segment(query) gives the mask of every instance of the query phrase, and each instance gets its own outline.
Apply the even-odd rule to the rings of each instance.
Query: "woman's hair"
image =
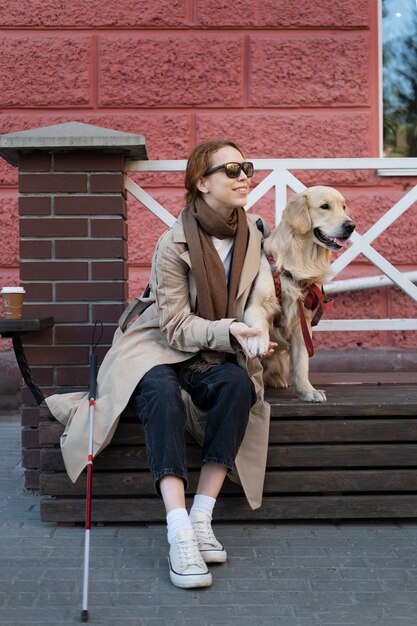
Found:
[[[186,205],[195,200],[201,193],[196,186],[206,170],[211,166],[211,155],[223,147],[230,146],[238,150],[243,155],[242,151],[234,142],[227,140],[218,140],[204,143],[197,146],[191,153],[188,159],[185,175],[185,183],[186,195],[185,194]]]

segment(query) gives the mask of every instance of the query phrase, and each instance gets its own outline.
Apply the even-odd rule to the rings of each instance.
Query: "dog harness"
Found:
[[[275,293],[279,304],[282,298],[281,276],[284,276],[299,284],[302,296],[297,300],[297,304],[299,313],[302,332],[304,341],[309,357],[314,356],[314,346],[308,328],[305,315],[304,308],[313,311],[312,315],[311,326],[316,326],[319,322],[326,308],[330,307],[331,299],[324,294],[323,288],[320,289],[315,283],[308,284],[304,281],[296,281],[290,272],[282,268],[278,270],[274,257],[270,254],[266,255],[271,268],[275,289]],[[274,326],[279,326],[279,314],[276,314],[273,321]]]

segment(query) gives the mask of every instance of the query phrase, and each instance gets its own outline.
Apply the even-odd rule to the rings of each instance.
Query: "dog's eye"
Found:
[[[330,208],[329,204],[327,203],[323,203],[325,204],[322,204],[320,208],[324,209],[325,210],[329,210]]]

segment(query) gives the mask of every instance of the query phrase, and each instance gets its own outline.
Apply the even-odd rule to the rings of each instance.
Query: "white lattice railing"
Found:
[[[332,264],[333,278],[325,291],[329,293],[395,284],[416,303],[417,301],[417,286],[412,283],[417,280],[417,271],[402,273],[383,256],[372,247],[373,241],[399,218],[417,199],[417,179],[416,185],[410,190],[362,235],[355,231],[350,239],[350,245]],[[275,224],[279,223],[287,201],[288,188],[294,192],[302,191],[306,186],[290,172],[300,170],[377,170],[380,175],[404,175],[417,176],[417,158],[397,159],[370,159],[253,159],[256,171],[266,171],[266,176],[250,193],[247,209],[249,209],[273,188],[275,192]],[[320,331],[359,331],[382,330],[417,330],[417,318],[403,318],[401,319],[366,319],[322,320],[315,330]],[[174,223],[175,217],[127,175],[126,180],[126,190],[169,227]],[[373,277],[334,281],[333,279],[360,254],[362,254],[383,273]],[[131,161],[126,169],[130,172],[184,172],[186,165],[186,160],[166,161]]]

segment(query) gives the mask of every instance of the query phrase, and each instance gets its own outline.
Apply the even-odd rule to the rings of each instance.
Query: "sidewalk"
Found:
[[[91,556],[89,610],[89,623],[99,626],[316,626],[403,626],[417,622],[417,521],[381,522],[362,521],[341,523],[303,522],[268,524],[215,524],[216,535],[225,543],[229,557],[226,564],[212,567],[213,583],[211,588],[199,590],[180,590],[171,585],[168,574],[165,526],[156,524],[148,527],[136,525],[94,526],[91,533]],[[83,527],[61,527],[39,522],[39,496],[24,490],[20,458],[20,426],[17,415],[0,415],[0,622],[2,626],[74,624],[80,622],[84,531]]]

